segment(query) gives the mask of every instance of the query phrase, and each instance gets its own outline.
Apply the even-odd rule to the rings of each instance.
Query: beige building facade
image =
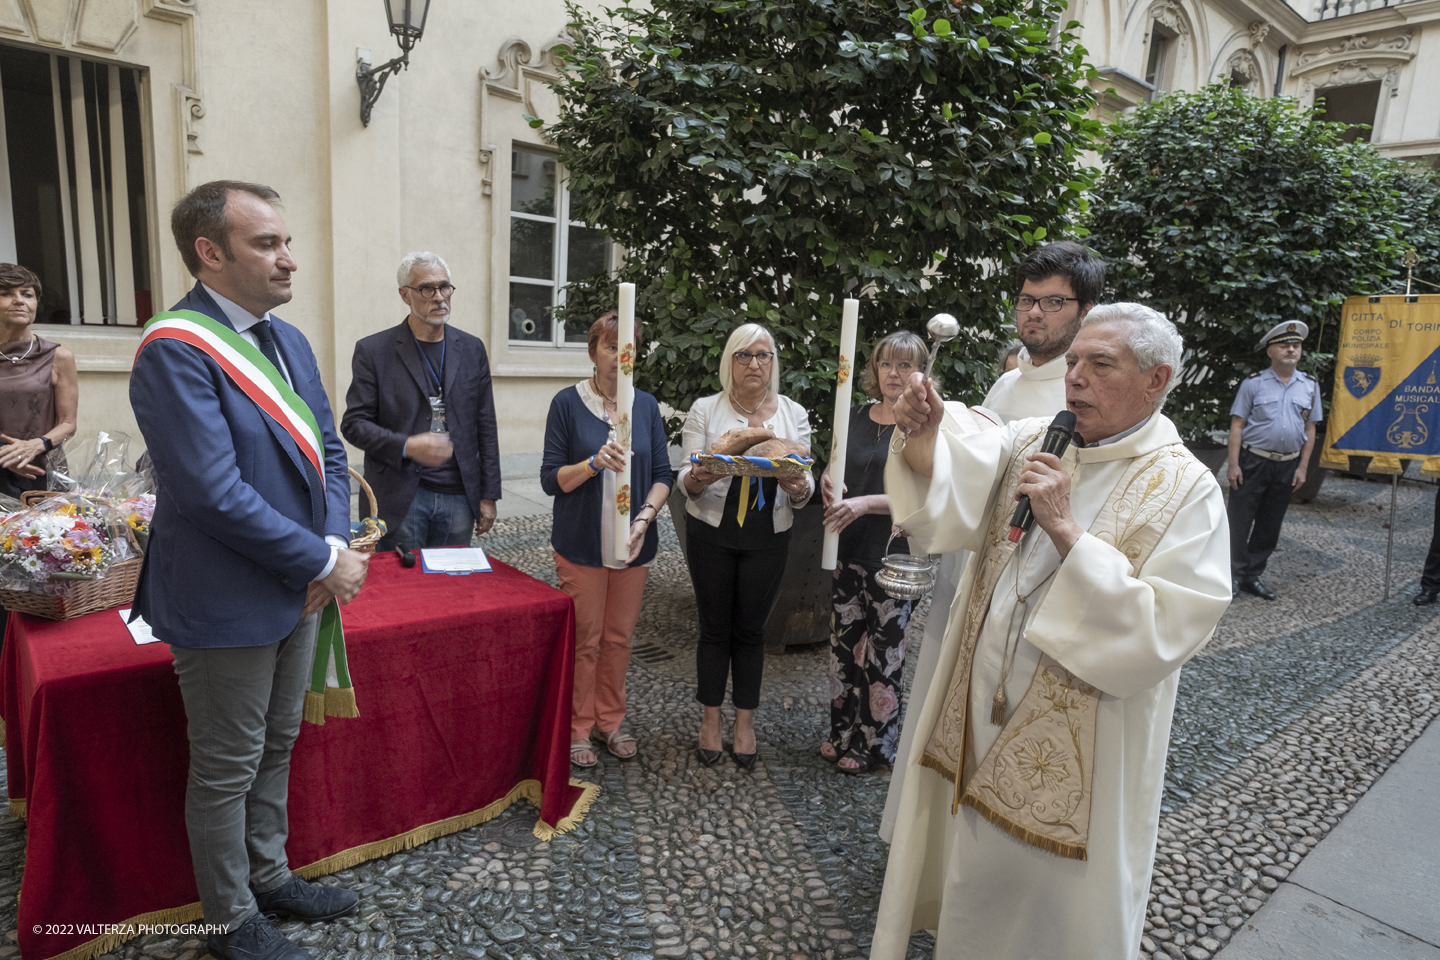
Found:
[[[1109,117],[1156,95],[1176,90],[1192,91],[1208,83],[1228,78],[1256,96],[1288,95],[1310,104],[1323,97],[1327,119],[1372,126],[1360,134],[1386,153],[1396,157],[1440,159],[1440,17],[1440,0],[1205,0],[1074,0],[1070,14],[1082,24],[1081,39],[1104,79],[1096,85],[1108,89],[1102,111]]]
[[[263,181],[280,191],[298,262],[294,301],[277,312],[309,335],[337,413],[343,410],[354,341],[402,320],[394,268],[408,251],[427,248],[448,260],[456,287],[452,322],[486,341],[494,377],[502,454],[537,454],[551,396],[590,373],[582,329],[565,329],[550,316],[570,280],[614,264],[615,252],[599,233],[569,219],[565,176],[527,115],[554,118],[558,107],[546,84],[566,20],[562,1],[435,0],[408,69],[389,79],[367,126],[361,123],[357,63],[386,61],[397,53],[381,0],[0,0],[0,133],[0,260],[17,260],[41,274],[46,287],[38,330],[75,350],[81,373],[80,437],[103,429],[136,432],[126,390],[141,320],[179,299],[192,283],[169,236],[168,211],[185,190],[213,178]],[[1440,0],[1411,0],[1387,6],[1351,0],[1074,0],[1085,43],[1111,89],[1104,106],[1111,115],[1152,95],[1229,76],[1257,95],[1325,96],[1338,116],[1373,123],[1372,141],[1395,156],[1440,157]]]

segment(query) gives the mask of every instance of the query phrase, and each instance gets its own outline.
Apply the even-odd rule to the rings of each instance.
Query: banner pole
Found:
[[[1396,502],[1398,486],[1398,474],[1393,474],[1392,479],[1391,505],[1387,547],[1384,590],[1383,599],[1388,601],[1391,578],[1391,563],[1393,551],[1393,544],[1396,509]]]

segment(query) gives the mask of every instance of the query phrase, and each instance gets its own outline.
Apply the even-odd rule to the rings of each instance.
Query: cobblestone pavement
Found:
[[[630,675],[630,723],[642,743],[639,759],[623,764],[606,755],[585,776],[605,789],[584,823],[570,834],[542,844],[529,832],[536,812],[524,802],[486,824],[323,879],[357,888],[362,896],[359,915],[336,923],[281,928],[324,960],[376,960],[444,955],[479,960],[561,960],[565,958],[846,958],[867,953],[888,848],[875,836],[889,775],[843,776],[815,754],[827,724],[826,649],[796,648],[767,659],[763,702],[757,721],[761,763],[748,775],[729,761],[704,769],[692,750],[700,712],[693,699],[694,602],[669,518],[662,516],[662,552],[653,566]],[[1440,710],[1434,691],[1440,663],[1440,619],[1409,603],[1429,539],[1433,486],[1406,481],[1400,487],[1392,600],[1381,602],[1390,487],[1331,476],[1314,504],[1292,507],[1266,581],[1282,594],[1273,604],[1246,596],[1231,606],[1212,643],[1182,673],[1143,957],[1203,960],[1212,956]],[[483,543],[495,555],[553,584],[547,516],[501,521]],[[0,960],[15,956],[15,905],[24,855],[24,821],[0,824]],[[105,958],[198,960],[205,952],[199,941],[152,937],[132,941]],[[912,940],[911,957],[930,955],[922,933]]]

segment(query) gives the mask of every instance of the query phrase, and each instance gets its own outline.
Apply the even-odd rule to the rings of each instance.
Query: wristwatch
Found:
[[[53,451],[54,447],[53,441],[47,436],[42,436],[41,438],[44,448],[44,452],[47,454]]]

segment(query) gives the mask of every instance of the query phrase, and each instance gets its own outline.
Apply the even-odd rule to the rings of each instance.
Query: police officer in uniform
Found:
[[[1259,579],[1276,544],[1292,491],[1304,484],[1318,421],[1323,418],[1318,382],[1296,368],[1309,327],[1303,322],[1289,321],[1276,325],[1259,342],[1270,358],[1270,367],[1243,380],[1232,407],[1228,449],[1228,479],[1231,490],[1228,507],[1231,538],[1232,592],[1237,598],[1241,590],[1270,601],[1276,597]]]

